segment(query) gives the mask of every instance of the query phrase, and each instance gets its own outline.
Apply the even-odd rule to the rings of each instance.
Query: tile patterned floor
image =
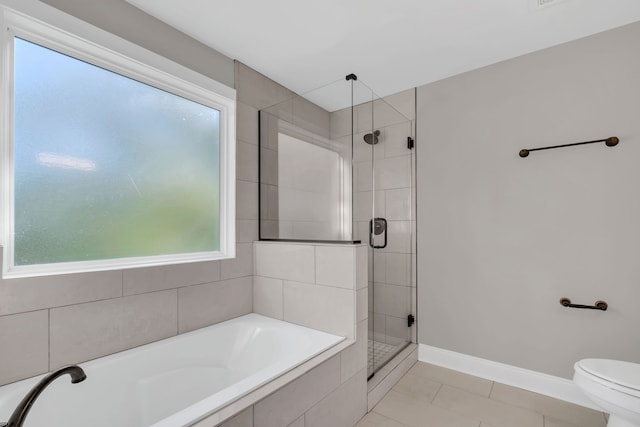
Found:
[[[373,372],[373,365],[375,360],[376,369],[389,361],[398,351],[400,346],[395,346],[388,344],[372,340],[368,340],[368,373]]]
[[[606,419],[603,413],[527,391],[421,362],[417,362],[409,371],[375,407],[355,427],[606,427]]]

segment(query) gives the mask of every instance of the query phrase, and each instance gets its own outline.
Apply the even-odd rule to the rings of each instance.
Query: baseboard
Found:
[[[591,402],[571,380],[513,366],[456,352],[422,344],[419,344],[419,360],[472,375],[534,392],[572,403],[601,411],[595,404]]]

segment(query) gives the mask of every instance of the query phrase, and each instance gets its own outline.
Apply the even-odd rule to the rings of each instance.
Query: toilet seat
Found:
[[[640,398],[640,364],[606,359],[585,359],[576,363],[574,368],[581,371],[585,375],[589,376],[592,380],[597,382],[606,387],[634,397]]]

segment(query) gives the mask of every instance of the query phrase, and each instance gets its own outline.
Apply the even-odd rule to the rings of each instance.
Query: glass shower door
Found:
[[[357,228],[361,241],[368,245],[369,256],[368,375],[372,376],[411,341],[412,288],[414,243],[413,234],[413,147],[413,123],[385,100],[372,95],[370,100],[355,106],[353,150],[356,175],[355,202]]]
[[[366,327],[368,344],[368,372],[371,376],[412,340],[416,328],[409,327],[415,292],[414,197],[414,150],[410,147],[413,136],[414,122],[399,111],[393,103],[378,97],[354,75],[349,76],[302,95],[296,95],[261,110],[259,116],[260,207],[259,236],[265,240],[356,242],[368,245],[368,320],[361,319],[357,326],[359,340]],[[410,93],[408,98],[392,96],[393,102],[401,101],[402,111],[414,118],[414,101]]]

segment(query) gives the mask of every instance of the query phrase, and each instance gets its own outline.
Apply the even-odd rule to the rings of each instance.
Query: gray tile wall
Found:
[[[308,427],[313,426],[352,427],[367,411],[367,308],[365,304],[367,288],[367,262],[365,246],[294,244],[279,242],[255,242],[254,311],[259,313],[333,333],[350,336],[355,343],[222,424],[221,427]],[[309,281],[305,283],[290,281],[291,277]],[[296,292],[290,293],[287,287],[292,287]]]
[[[4,341],[12,344],[0,353],[0,385],[43,373],[69,363],[78,363],[128,349],[252,312],[252,255],[251,244],[239,244],[238,259],[224,262],[217,261],[105,272],[70,274],[45,277],[0,280],[0,335]]]
[[[366,320],[367,282],[366,245],[342,245],[271,242],[254,242],[255,253],[254,290],[254,312],[278,318],[290,322],[355,339],[357,323]]]

